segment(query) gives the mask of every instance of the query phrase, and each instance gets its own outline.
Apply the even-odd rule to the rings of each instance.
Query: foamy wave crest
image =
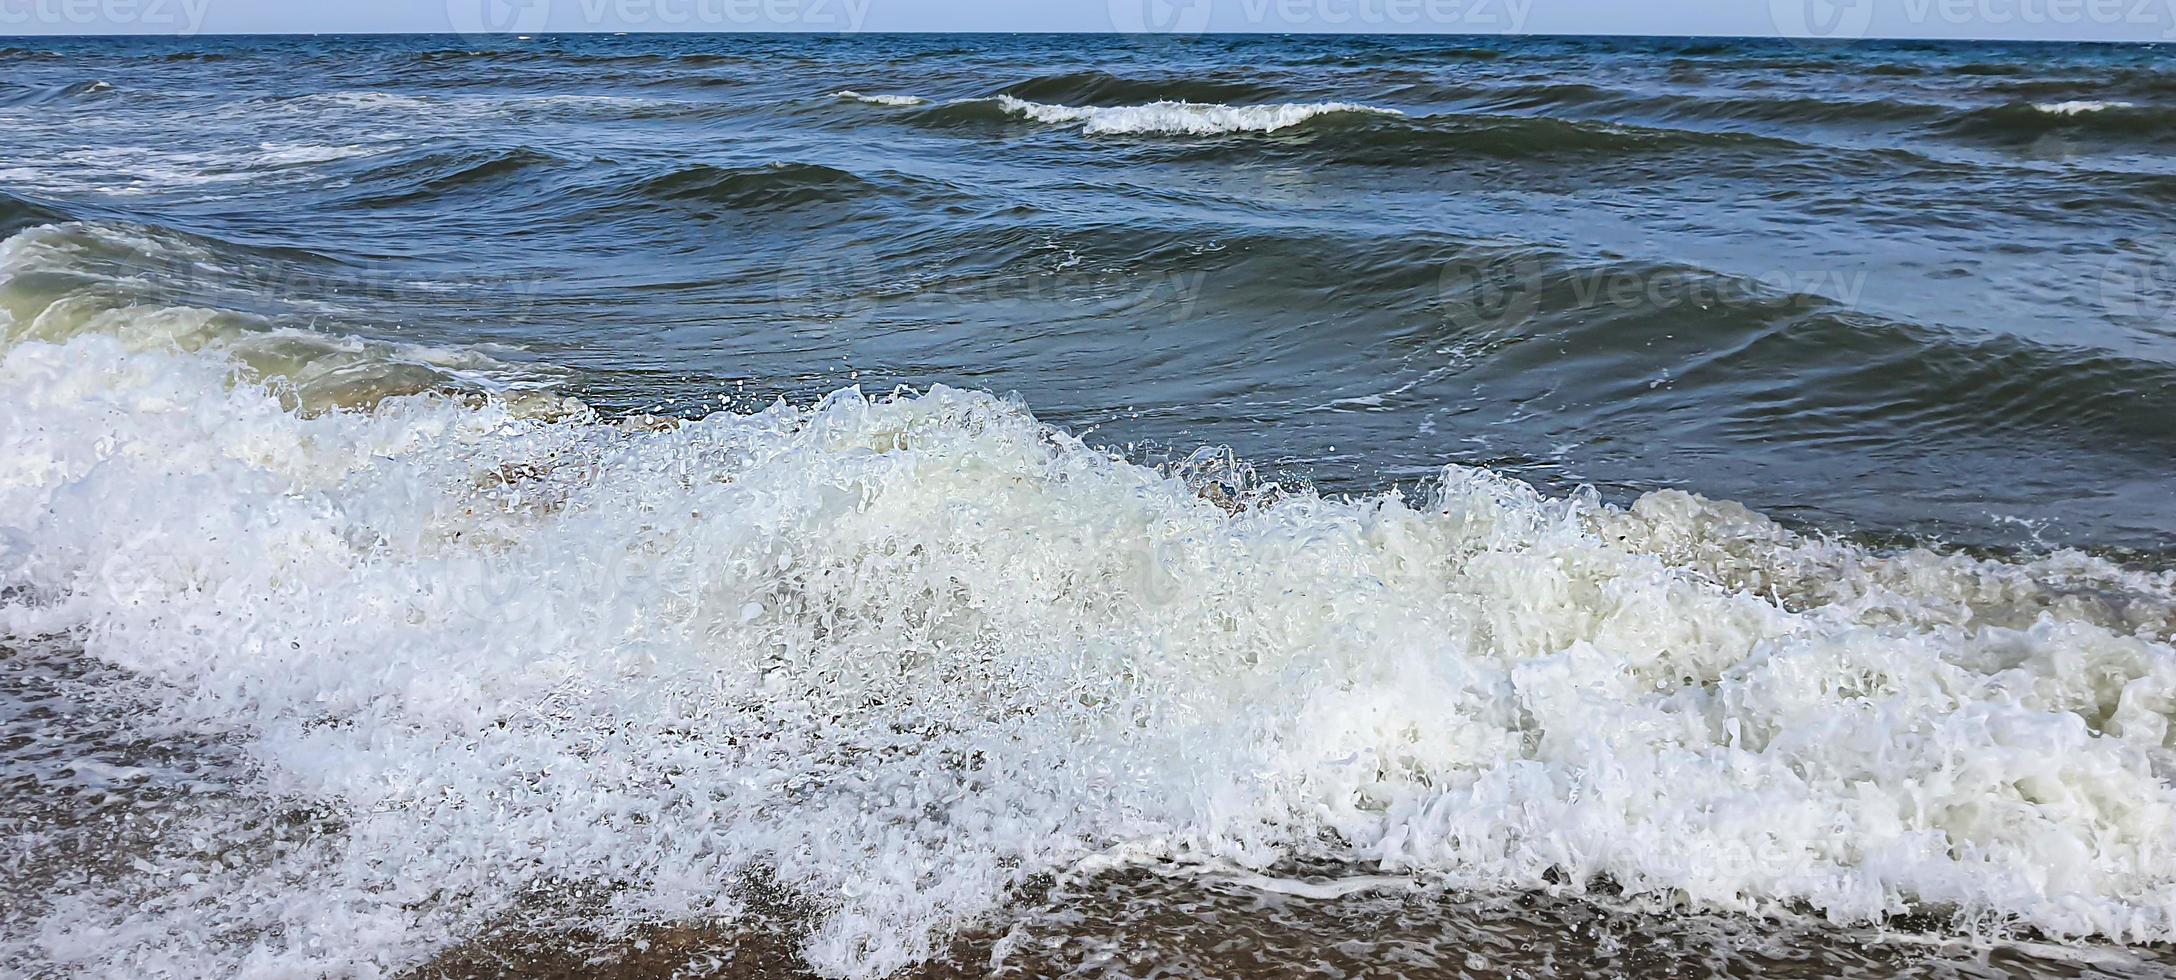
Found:
[[[836,98],[877,105],[902,107],[926,104],[928,100],[917,96],[890,94],[864,94],[850,90],[843,90],[832,94]]]
[[[573,403],[544,390],[561,377],[558,372],[502,362],[474,349],[399,344],[294,327],[258,315],[165,302],[147,266],[198,278],[224,276],[249,281],[229,256],[171,232],[117,225],[69,223],[34,227],[0,242],[0,343],[64,343],[81,335],[101,336],[136,351],[214,352],[237,368],[236,380],[269,386],[285,404],[307,414],[372,405],[388,397],[429,391],[501,398],[530,411],[553,413],[573,410]]]
[[[2073,100],[2067,101],[2044,103],[2034,103],[2033,108],[2044,113],[2069,116],[2113,110],[2134,108],[2134,103],[2119,101]]]
[[[1400,115],[1399,111],[1346,102],[1300,103],[1242,106],[1163,101],[1134,106],[1088,107],[1047,104],[999,95],[996,103],[1009,112],[1050,124],[1081,123],[1084,132],[1092,134],[1125,134],[1166,133],[1198,135],[1249,132],[1268,132],[1295,126],[1322,115],[1349,113]]]
[[[639,427],[424,391],[309,416],[244,376],[225,347],[133,344],[119,310],[95,327],[46,336],[11,330],[0,374],[0,641],[70,636],[86,656],[141,680],[104,691],[121,725],[235,746],[248,758],[232,781],[262,806],[190,810],[164,845],[77,875],[0,928],[0,958],[93,975],[340,975],[399,971],[511,915],[576,918],[586,930],[647,921],[731,921],[782,895],[812,918],[804,955],[829,974],[873,976],[907,965],[1036,875],[1135,860],[1262,870],[1292,858],[1361,862],[1426,885],[1575,890],[1605,876],[1631,895],[1724,910],[1807,906],[1846,922],[1924,911],[1966,925],[2143,940],[2176,939],[2176,791],[2169,787],[2175,581],[2073,553],[2012,565],[1919,551],[1887,556],[1791,533],[1738,506],[1667,491],[1621,509],[1453,466],[1425,498],[1226,495],[1083,445],[1004,399],[949,388],[879,399],[844,390],[816,404]]]

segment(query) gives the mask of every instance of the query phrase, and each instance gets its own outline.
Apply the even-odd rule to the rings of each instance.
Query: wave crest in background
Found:
[[[878,105],[899,107],[925,104],[929,100],[917,96],[893,94],[865,94],[851,90],[842,90],[832,94],[836,98]]]
[[[1151,78],[1128,77],[1094,70],[1039,76],[1006,86],[998,94],[1035,102],[1112,107],[1153,102],[1182,102],[1208,104],[1249,103],[1271,103],[1279,98],[1277,87],[1252,80],[1190,76]]]
[[[747,210],[781,209],[813,204],[845,202],[889,192],[896,188],[847,171],[821,165],[801,163],[776,163],[757,167],[723,167],[699,163],[640,181],[635,189],[644,196],[662,200],[713,204]]]
[[[574,403],[544,391],[563,376],[553,369],[502,362],[472,348],[427,347],[298,327],[269,311],[254,312],[177,302],[160,281],[160,270],[229,276],[243,284],[253,281],[247,266],[254,257],[230,244],[207,242],[162,229],[75,222],[34,227],[0,242],[0,344],[63,344],[93,336],[127,351],[206,355],[230,365],[232,382],[265,387],[284,405],[308,415],[348,408],[367,408],[396,395],[436,392],[469,400],[496,397],[526,412],[556,413],[571,410]]]
[[[1135,106],[1106,107],[1055,105],[1033,102],[1008,96],[998,96],[998,104],[1007,111],[1044,123],[1059,124],[1080,123],[1086,134],[1134,134],[1151,133],[1206,134],[1248,132],[1269,132],[1295,126],[1317,117],[1344,114],[1400,115],[1394,110],[1342,102],[1237,106],[1164,101]]]
[[[1355,115],[1400,116],[1400,111],[1347,102],[1285,103],[1240,106],[1176,101],[1157,101],[1139,105],[1083,106],[1043,103],[1000,94],[992,98],[959,100],[921,110],[920,119],[940,125],[996,122],[1022,119],[1052,125],[1079,124],[1082,132],[1091,135],[1169,134],[1198,135],[1271,132],[1294,127],[1315,119]],[[889,105],[920,104],[888,101]]]
[[[2112,100],[2067,100],[2036,102],[2017,102],[1965,112],[1950,124],[1950,130],[1961,135],[1997,140],[2018,140],[2057,136],[2081,136],[2149,145],[2168,142],[2175,117],[2167,108]]]
[[[1130,862],[1263,870],[1293,858],[1362,863],[1430,885],[1576,891],[1607,878],[1629,898],[1870,922],[1917,913],[1962,929],[2176,939],[2176,793],[2165,782],[2176,693],[2176,575],[2134,572],[2073,552],[2007,563],[1916,550],[1887,554],[1793,533],[1739,506],[1666,490],[1617,509],[1585,496],[1556,499],[1482,469],[1448,467],[1423,498],[1230,492],[1098,451],[995,396],[943,388],[880,399],[846,390],[815,403],[664,425],[611,425],[584,411],[539,417],[494,398],[393,390],[307,414],[261,383],[241,341],[186,342],[156,323],[166,310],[114,306],[83,318],[32,287],[70,262],[39,229],[0,247],[8,345],[0,357],[0,510],[25,521],[0,533],[0,635],[13,645],[59,635],[141,681],[104,694],[130,725],[237,744],[249,763],[231,778],[262,806],[189,815],[197,839],[55,891],[5,952],[84,972],[327,973],[403,969],[518,909],[578,904],[582,927],[742,917],[763,889],[783,893],[815,921],[803,953],[828,973],[874,976],[918,960],[1037,875]],[[268,845],[258,821],[299,811],[322,832]]]

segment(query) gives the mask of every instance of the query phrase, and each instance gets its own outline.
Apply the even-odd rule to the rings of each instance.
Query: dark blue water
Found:
[[[1419,480],[1447,461],[1491,465],[1556,491],[1589,482],[1615,496],[1679,486],[1822,529],[1984,546],[2168,548],[2176,514],[2167,461],[2176,445],[2176,331],[2169,259],[2176,226],[2176,71],[2162,47],[1516,38],[573,37],[13,41],[0,53],[7,230],[66,220],[144,230],[144,289],[317,329],[456,345],[492,344],[575,373],[571,388],[606,410],[689,414],[717,404],[940,383],[1020,394],[1047,421],[1147,456],[1222,445],[1291,481],[1356,492]],[[1000,96],[1056,107],[1126,107],[1168,100],[1242,107],[1350,103],[1398,113],[1328,112],[1267,132],[1149,117],[1044,122]],[[218,274],[158,254],[160,247],[207,249]],[[928,101],[887,106],[836,95],[843,91]]]

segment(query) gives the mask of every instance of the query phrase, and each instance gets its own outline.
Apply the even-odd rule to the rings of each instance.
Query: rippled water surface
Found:
[[[1326,488],[1360,491],[1424,477],[1446,461],[1485,463],[1553,487],[1683,487],[1831,529],[1939,535],[1962,544],[2061,543],[2166,549],[2176,510],[2165,464],[2176,441],[2171,71],[2160,47],[1461,40],[962,38],[565,38],[534,41],[442,39],[19,43],[5,53],[8,142],[0,167],[12,228],[62,217],[144,225],[141,257],[190,300],[424,343],[503,343],[578,373],[577,389],[604,407],[685,413],[731,398],[945,383],[1021,393],[1044,419],[1115,444],[1218,445]],[[1275,119],[1196,120],[1157,101],[1302,108]],[[1389,111],[1304,111],[1338,102]]]
[[[2157,975],[2176,936],[2176,650],[2176,63],[2162,46],[1481,38],[551,36],[0,41],[0,904],[0,968],[61,975],[576,974],[593,947],[629,971],[1171,973]]]

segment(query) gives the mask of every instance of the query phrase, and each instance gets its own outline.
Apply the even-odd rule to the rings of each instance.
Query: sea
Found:
[[[0,39],[0,973],[25,977],[2152,977],[2176,961],[2176,52],[2164,45],[1512,37],[535,35]]]

